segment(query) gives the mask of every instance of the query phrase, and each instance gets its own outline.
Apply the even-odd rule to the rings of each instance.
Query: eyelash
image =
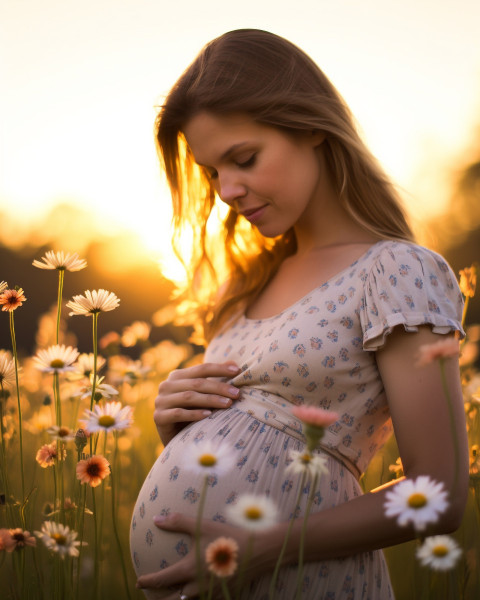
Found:
[[[242,169],[247,169],[254,166],[256,162],[257,154],[255,153],[245,161],[243,162],[235,162],[236,166]],[[206,171],[207,175],[210,180],[214,180],[218,178],[218,172],[212,169],[211,171]]]

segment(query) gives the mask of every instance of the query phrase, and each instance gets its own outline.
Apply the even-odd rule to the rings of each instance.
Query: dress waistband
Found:
[[[279,430],[305,444],[306,439],[303,433],[303,427],[302,422],[293,416],[286,406],[268,401],[264,398],[259,399],[252,395],[244,393],[234,404],[232,408],[236,409],[240,412],[248,414],[259,421]],[[324,445],[320,442],[317,448],[322,452],[330,456],[342,464],[358,481],[362,473],[356,465],[346,457],[341,454],[336,448],[331,448]]]

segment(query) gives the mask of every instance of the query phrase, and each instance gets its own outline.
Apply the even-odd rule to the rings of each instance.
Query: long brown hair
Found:
[[[187,121],[203,110],[216,114],[245,113],[259,123],[275,127],[287,132],[321,131],[325,133],[324,150],[332,181],[343,207],[356,222],[379,239],[413,240],[413,235],[407,221],[397,192],[358,134],[350,110],[335,88],[315,63],[295,45],[277,35],[260,30],[244,29],[226,33],[207,44],[170,91],[157,117],[156,132],[159,154],[171,189],[174,211],[174,249],[183,257],[190,279],[187,288],[191,298],[195,300],[205,339],[209,340],[223,325],[248,305],[269,280],[283,259],[295,251],[297,244],[292,230],[272,240],[263,237],[243,218],[230,209],[223,223],[222,237],[212,244],[212,236],[207,234],[207,224],[215,203],[215,193],[209,180],[195,164],[182,132]],[[189,256],[185,257],[181,247],[181,233],[186,231],[191,235]],[[226,281],[219,294],[219,270],[227,274]]]

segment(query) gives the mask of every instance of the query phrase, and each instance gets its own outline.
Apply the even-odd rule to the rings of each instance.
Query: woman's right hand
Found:
[[[228,408],[239,396],[240,390],[223,380],[231,379],[240,372],[240,368],[233,362],[220,363],[206,363],[172,371],[166,380],[160,384],[158,395],[155,400],[155,406],[154,419],[161,441],[165,445],[190,422],[199,421],[209,416],[213,409]]]

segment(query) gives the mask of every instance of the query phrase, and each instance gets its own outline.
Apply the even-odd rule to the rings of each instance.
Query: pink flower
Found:
[[[55,462],[59,459],[64,460],[67,452],[63,449],[59,455],[57,444],[57,442],[53,442],[50,444],[46,444],[41,447],[37,452],[36,456],[36,460],[42,468],[46,468],[55,465]]]
[[[339,417],[338,413],[331,411],[327,411],[318,407],[312,406],[297,406],[292,409],[292,415],[303,422],[305,426],[305,431],[304,431],[307,442],[307,449],[311,452],[315,449],[319,441],[323,436],[325,428],[334,423]]]
[[[4,550],[8,552],[12,552],[16,547],[16,543],[12,535],[8,529],[2,528],[0,531],[0,551]]]
[[[26,546],[36,547],[36,539],[29,531],[25,530],[25,531],[20,528],[15,529],[10,529],[9,532],[11,536],[14,545],[14,549],[20,549]]]
[[[335,422],[339,417],[338,413],[332,411],[328,411],[314,406],[308,406],[305,405],[301,406],[297,406],[292,409],[292,414],[305,424],[315,427],[321,427],[323,428],[328,426]]]
[[[417,367],[425,366],[431,363],[435,360],[458,356],[460,351],[459,348],[459,342],[456,338],[448,337],[437,342],[421,346],[419,349],[416,365]]]

